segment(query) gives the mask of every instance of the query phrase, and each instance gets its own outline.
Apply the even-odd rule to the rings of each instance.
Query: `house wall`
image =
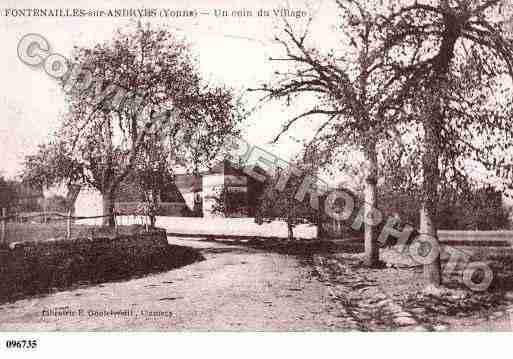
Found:
[[[98,190],[86,188],[82,188],[80,192],[77,197],[75,204],[75,216],[79,217],[86,216],[97,216],[102,215],[103,210],[102,205],[102,198],[101,194]],[[102,220],[100,217],[99,219],[95,219],[81,220],[77,223],[84,224],[101,224]]]
[[[187,206],[190,211],[193,211],[194,209],[194,199],[195,193],[191,192],[187,193],[182,193],[184,199]]]
[[[261,190],[261,183],[255,185],[252,180],[240,171],[229,167],[227,172],[223,168],[216,173],[207,173],[193,179],[185,176],[178,177],[178,182],[174,188],[182,199],[190,211],[194,211],[194,197],[195,193],[200,193],[202,198],[203,217],[219,217],[223,215],[214,213],[213,208],[216,203],[216,198],[225,186],[232,193],[237,193],[237,198],[242,200],[237,202],[237,204],[241,203],[240,210],[235,213],[227,213],[226,216],[253,216],[256,199]],[[102,200],[99,191],[92,189],[82,189],[77,199],[75,207],[75,216],[98,216],[102,214]],[[128,202],[132,203],[133,199],[127,200],[123,198],[122,202]],[[101,219],[90,221],[101,223]]]

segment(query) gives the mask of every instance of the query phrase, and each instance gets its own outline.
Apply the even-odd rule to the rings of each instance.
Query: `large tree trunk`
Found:
[[[379,250],[376,233],[375,226],[367,222],[372,222],[371,218],[372,212],[376,209],[377,185],[377,156],[375,142],[367,146],[366,153],[367,171],[365,180],[364,195],[364,235],[365,257],[364,261],[367,266],[374,267],[378,265],[379,261]]]
[[[423,207],[420,211],[420,231],[422,235],[429,236],[433,239],[429,241],[437,246],[434,248],[430,248],[430,250],[439,252],[440,245],[437,236],[437,231],[436,227],[434,223],[434,215],[427,207]],[[424,276],[425,280],[428,285],[433,285],[437,287],[441,285],[441,267],[440,256],[439,254],[429,263],[424,265]]]
[[[102,215],[107,217],[103,217],[103,223],[101,223],[105,226],[114,227],[115,225],[114,210],[114,195],[113,191],[108,190],[103,193],[102,194],[102,201],[103,211]]]
[[[438,203],[438,187],[440,178],[438,165],[441,148],[439,141],[444,118],[442,104],[446,96],[449,68],[454,55],[454,46],[459,37],[461,29],[458,23],[446,18],[445,29],[439,52],[434,63],[434,75],[431,91],[431,108],[424,120],[424,152],[422,162],[423,169],[422,208],[420,212],[420,235],[429,236],[429,243],[437,247],[430,249],[437,255],[430,262],[424,265],[424,275],[427,285],[440,286],[442,282],[440,256],[440,244],[437,235],[436,218]]]
[[[430,251],[436,251],[436,256],[430,263],[424,264],[424,275],[427,285],[441,286],[440,244],[437,235],[437,230],[435,222],[436,218],[438,198],[439,170],[438,165],[439,155],[438,130],[439,126],[437,124],[441,119],[440,107],[435,104],[431,119],[427,118],[424,124],[425,138],[425,146],[422,163],[423,163],[423,185],[422,192],[423,200],[422,207],[420,211],[420,232],[421,236],[428,240],[430,244],[436,246],[436,248],[429,248]]]

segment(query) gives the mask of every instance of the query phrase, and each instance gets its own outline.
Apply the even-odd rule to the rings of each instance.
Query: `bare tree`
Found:
[[[306,222],[317,223],[320,212],[313,209],[308,202],[300,201],[296,200],[296,191],[301,185],[305,177],[313,174],[311,164],[301,160],[293,163],[294,167],[301,170],[302,175],[299,177],[293,176],[289,180],[284,188],[278,188],[277,183],[279,182],[281,174],[286,169],[280,169],[273,177],[267,178],[262,194],[259,198],[255,217],[255,221],[260,224],[267,222],[271,222],[277,219],[281,219],[287,224],[288,234],[288,239],[294,239],[294,228],[298,225]]]
[[[287,69],[277,71],[275,82],[260,89],[267,92],[270,99],[285,99],[289,104],[292,99],[303,99],[305,103],[312,103],[311,107],[286,123],[276,139],[289,130],[299,121],[312,116],[325,116],[326,120],[321,124],[314,135],[310,145],[322,147],[327,158],[326,162],[331,162],[346,146],[354,146],[364,153],[366,164],[366,170],[364,194],[365,212],[365,257],[367,265],[374,266],[378,264],[379,256],[375,230],[372,219],[373,213],[376,209],[376,186],[378,178],[378,146],[390,136],[389,130],[401,121],[405,120],[401,106],[403,98],[407,97],[408,85],[414,81],[411,77],[393,78],[392,68],[385,63],[383,55],[384,42],[379,20],[381,13],[380,7],[372,2],[356,0],[335,0],[340,20],[337,30],[340,34],[341,48],[324,51],[309,44],[310,22],[303,32],[295,31],[292,25],[286,21],[282,35],[276,38],[285,51],[283,56],[270,58],[277,63],[287,63]]]

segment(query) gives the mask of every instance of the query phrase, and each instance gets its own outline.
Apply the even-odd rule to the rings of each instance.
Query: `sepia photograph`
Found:
[[[216,332],[337,334],[342,341],[346,332],[496,333],[513,331],[513,3],[509,0],[197,0],[63,1],[1,0],[0,122],[0,344],[6,352],[39,350],[38,333]]]

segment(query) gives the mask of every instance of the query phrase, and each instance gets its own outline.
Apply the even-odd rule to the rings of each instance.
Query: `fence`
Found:
[[[84,216],[80,217],[57,212],[29,213],[21,213],[7,214],[6,210],[2,208],[2,215],[0,218],[0,244],[8,244],[14,242],[36,241],[58,239],[69,239],[84,236],[88,236],[92,228],[99,227],[103,219],[110,216]],[[145,216],[120,216],[114,215],[116,226],[138,224],[148,227],[150,223],[149,218]]]
[[[69,239],[88,235],[92,229],[101,226],[102,219],[109,216],[98,216],[78,217],[55,212],[44,213],[14,214],[8,215],[4,208],[0,220],[0,244],[4,243],[47,240],[52,239]],[[255,224],[253,218],[194,218],[158,216],[156,226],[166,229],[169,234],[194,235],[242,236],[273,237],[287,237],[286,223],[277,221],[262,225]],[[453,231],[439,230],[438,234],[441,244],[473,246],[472,245],[496,247],[513,245],[513,231]],[[323,238],[341,239],[362,238],[349,228],[338,223],[323,223]],[[116,226],[142,225],[148,228],[150,223],[148,216],[134,215],[115,215],[115,222]],[[316,238],[316,226],[303,224],[294,229],[298,238]]]

